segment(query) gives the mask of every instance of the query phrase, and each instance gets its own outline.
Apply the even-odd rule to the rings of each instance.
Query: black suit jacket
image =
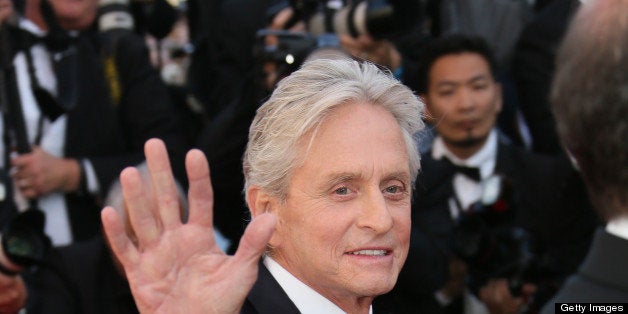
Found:
[[[513,53],[512,71],[520,103],[520,107],[530,131],[533,142],[533,150],[540,153],[556,154],[562,152],[560,143],[555,126],[554,116],[551,112],[549,98],[552,78],[554,74],[556,53],[559,45],[567,28],[569,21],[579,4],[579,0],[553,0],[545,6],[523,30],[520,35]]]
[[[184,141],[180,126],[175,118],[174,109],[167,90],[156,71],[149,62],[147,49],[142,39],[132,32],[119,33],[119,39],[112,47],[121,93],[120,102],[115,105],[110,95],[110,82],[105,77],[104,64],[105,54],[104,35],[94,30],[82,34],[78,42],[78,101],[76,107],[68,112],[64,154],[66,158],[89,159],[94,167],[100,188],[100,194],[95,196],[84,193],[66,194],[70,222],[74,241],[85,240],[99,233],[100,227],[99,213],[101,208],[99,201],[107,192],[108,187],[125,167],[135,165],[143,161],[143,146],[146,140],[155,137],[163,139],[166,143],[177,178],[184,183],[183,156],[187,147]]]
[[[559,292],[543,309],[542,314],[555,313],[554,304],[560,302],[582,302],[611,303],[626,302],[628,299],[628,268],[626,268],[626,261],[628,261],[628,240],[612,235],[600,228],[596,233],[588,255],[576,274],[569,277],[565,284]]]
[[[585,254],[593,231],[597,224],[597,218],[589,203],[586,192],[577,172],[573,170],[567,159],[560,157],[550,157],[532,154],[512,145],[499,143],[495,171],[504,175],[512,182],[514,194],[511,206],[514,212],[513,224],[523,228],[535,238],[542,258],[556,274],[558,280],[575,270]],[[398,283],[391,293],[376,300],[377,308],[393,307],[393,312],[420,311],[427,313],[438,313],[442,310],[433,297],[434,292],[443,287],[448,279],[448,266],[450,257],[455,254],[452,247],[452,239],[455,223],[450,215],[448,201],[454,192],[452,182],[453,170],[444,162],[432,159],[430,152],[422,156],[420,173],[418,177],[412,204],[412,228],[409,255],[399,277]]]
[[[24,275],[28,289],[27,312],[34,314],[133,314],[138,313],[127,281],[114,267],[111,254],[105,244],[102,237],[96,237],[90,240],[55,249],[48,258],[46,266],[39,267],[31,272]]]
[[[260,261],[259,266],[259,271],[257,280],[248,295],[241,311],[242,314],[273,313],[298,314],[300,312],[265,266]]]

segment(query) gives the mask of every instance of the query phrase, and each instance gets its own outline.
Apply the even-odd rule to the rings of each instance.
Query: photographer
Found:
[[[532,313],[552,294],[565,276],[574,271],[586,252],[596,221],[578,174],[567,160],[534,155],[507,143],[496,128],[495,122],[502,103],[500,86],[495,80],[496,66],[491,51],[482,38],[453,35],[434,40],[427,45],[421,55],[418,90],[426,103],[428,120],[437,134],[429,152],[422,154],[422,170],[418,177],[413,203],[411,246],[409,256],[395,289],[379,301],[402,309],[428,313],[501,312],[519,308],[523,303]]]
[[[45,233],[51,238],[53,245],[58,246],[89,239],[100,232],[98,216],[104,191],[124,167],[142,162],[142,142],[151,137],[159,137],[170,143],[172,158],[180,160],[185,149],[180,128],[172,118],[174,111],[168,92],[148,60],[147,49],[142,39],[130,30],[113,29],[100,21],[99,0],[25,0],[23,14],[13,24],[4,23],[3,28],[10,32],[9,40],[2,43],[2,47],[10,47],[9,59],[15,73],[15,91],[23,116],[16,118],[3,116],[2,136],[4,140],[0,146],[1,165],[12,177],[15,188],[14,199],[20,212],[35,206],[45,213]],[[25,133],[22,142],[13,134]],[[24,128],[17,126],[17,120],[23,120]],[[26,149],[15,151],[16,144]],[[176,172],[182,175],[182,168]]]

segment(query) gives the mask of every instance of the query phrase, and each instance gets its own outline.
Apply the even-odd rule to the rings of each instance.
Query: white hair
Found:
[[[411,90],[393,77],[390,71],[382,70],[372,63],[347,60],[318,59],[307,62],[298,70],[279,82],[271,97],[258,109],[249,131],[249,139],[243,159],[243,167],[245,179],[245,194],[253,184],[278,198],[285,199],[288,184],[292,171],[298,164],[297,155],[298,143],[305,134],[314,129],[337,107],[345,104],[358,102],[382,107],[393,115],[401,129],[406,146],[413,184],[420,166],[420,159],[417,147],[416,133],[424,127],[422,119],[424,105]]]

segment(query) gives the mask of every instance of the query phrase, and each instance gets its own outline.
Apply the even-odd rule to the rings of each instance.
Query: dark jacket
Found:
[[[509,211],[514,215],[504,226],[522,228],[533,237],[535,257],[548,272],[543,278],[558,282],[575,270],[586,253],[593,231],[597,224],[597,217],[591,207],[584,187],[577,172],[573,170],[568,160],[561,157],[550,157],[533,154],[511,145],[499,143],[495,171],[505,176],[511,183],[513,193],[508,201]],[[456,223],[451,216],[448,203],[454,192],[452,183],[453,169],[445,162],[432,159],[430,152],[422,156],[420,173],[418,177],[412,205],[412,228],[409,255],[399,277],[397,285],[389,295],[379,298],[381,303],[391,305],[399,312],[412,309],[428,313],[441,313],[444,309],[439,306],[433,296],[434,292],[443,287],[448,279],[448,267],[450,258],[456,255],[453,244],[453,237]]]
[[[628,270],[625,266],[628,259],[628,240],[610,234],[600,228],[596,233],[588,255],[577,272],[566,280],[564,285],[556,296],[546,304],[541,313],[546,314],[555,312],[555,303],[564,303],[568,302],[577,303],[587,302],[600,303],[625,303],[628,298]]]
[[[53,251],[48,258],[46,266],[42,266],[24,275],[28,289],[27,312],[35,314],[132,314],[139,313],[136,307],[127,281],[117,270],[114,266],[110,252],[104,242],[102,237],[97,237],[90,240],[73,244]]]

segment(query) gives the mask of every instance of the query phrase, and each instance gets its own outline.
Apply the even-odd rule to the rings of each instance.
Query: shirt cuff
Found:
[[[438,303],[443,307],[447,306],[448,305],[452,302],[452,299],[444,294],[441,290],[439,290],[434,293],[434,296]]]
[[[90,194],[97,194],[100,190],[99,183],[93,165],[89,159],[81,159],[81,164],[83,168],[86,184],[87,192]]]

